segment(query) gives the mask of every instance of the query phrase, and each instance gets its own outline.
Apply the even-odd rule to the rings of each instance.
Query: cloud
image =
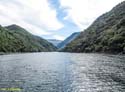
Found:
[[[49,30],[57,30],[63,27],[63,24],[59,21],[57,17],[56,18],[57,12],[53,9],[51,9],[51,8],[48,1],[46,0],[10,0],[12,1],[8,0],[0,0],[0,21],[1,19],[0,24],[3,24],[1,25],[6,26],[12,24],[16,24],[23,27],[24,28],[26,28],[29,32],[35,34],[33,35],[38,35],[40,36],[45,35],[49,35],[52,33],[47,31]]]
[[[119,1],[125,1],[123,0],[60,0],[61,7],[63,8],[67,8],[67,10],[68,16],[67,16],[63,19],[68,20],[69,20],[75,23],[78,27],[82,29],[82,30],[86,28],[99,16],[108,11],[112,9],[112,7],[113,7],[119,3],[121,2]]]
[[[57,18],[57,13],[55,9],[52,9],[50,5],[48,0],[18,0],[19,2],[28,7],[30,7],[31,10],[36,12],[33,13],[40,18],[38,19],[42,22],[41,23],[44,27],[45,28],[49,30],[57,30],[63,27],[63,25]]]

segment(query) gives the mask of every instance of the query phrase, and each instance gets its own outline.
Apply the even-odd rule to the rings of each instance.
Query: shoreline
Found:
[[[108,55],[125,55],[125,53],[105,53],[104,51],[103,53],[100,52],[63,52],[63,53],[80,53],[81,54],[83,53],[83,54],[108,54]],[[0,52],[0,55],[10,55],[11,54],[41,53],[41,52]],[[52,51],[50,51],[51,53]],[[53,52],[55,52],[54,50]],[[60,52],[59,50],[58,52]],[[62,52],[62,51],[61,52]]]

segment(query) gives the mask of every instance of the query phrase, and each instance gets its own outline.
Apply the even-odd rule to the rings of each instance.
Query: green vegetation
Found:
[[[84,31],[74,40],[66,46],[63,50],[63,51],[76,52],[98,52],[115,53],[125,53],[125,1],[115,7],[109,12],[104,14],[98,18],[97,19],[91,26]]]
[[[12,26],[4,27],[0,26],[0,52],[10,53],[13,52],[35,52],[48,51],[52,51],[56,50],[56,46],[55,48],[52,44],[41,38],[33,35],[28,32],[24,29],[16,25],[10,25]]]

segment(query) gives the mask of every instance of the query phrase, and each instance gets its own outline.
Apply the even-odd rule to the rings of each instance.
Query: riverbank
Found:
[[[4,52],[0,52],[0,55],[4,55],[5,53]]]
[[[125,55],[125,53],[113,53],[101,52],[84,52],[86,53],[82,52],[83,53],[79,52],[66,52],[58,51],[56,52],[69,53],[77,53],[82,54],[82,53],[86,54],[84,53],[89,54],[103,54],[116,55]],[[0,52],[0,55],[4,55],[13,54],[18,54],[31,53],[42,53],[40,52]],[[53,52],[54,52],[54,51],[53,50]]]

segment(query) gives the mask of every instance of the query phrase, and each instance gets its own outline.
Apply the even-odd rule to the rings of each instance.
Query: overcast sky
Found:
[[[116,5],[125,0],[0,0],[0,24],[4,26],[10,25],[12,24],[16,24],[26,29],[31,33],[35,35],[37,35],[47,39],[57,39],[62,40],[64,39],[72,33],[75,32],[81,31],[87,28],[97,17],[110,10]]]

